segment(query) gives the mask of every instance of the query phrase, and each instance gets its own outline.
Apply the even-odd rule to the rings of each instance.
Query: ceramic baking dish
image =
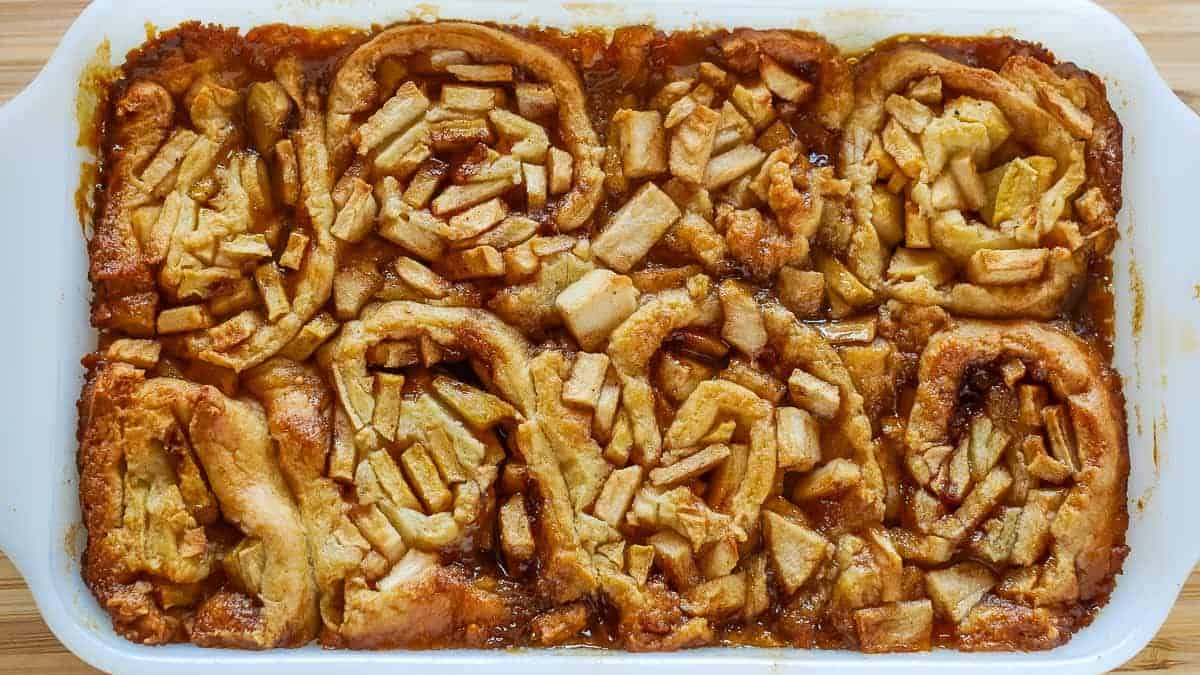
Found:
[[[877,670],[896,672],[1097,672],[1118,666],[1139,651],[1159,629],[1200,552],[1198,529],[1200,456],[1188,443],[1200,436],[1200,298],[1197,174],[1200,170],[1200,119],[1173,95],[1132,33],[1108,12],[1081,0],[1001,0],[968,4],[953,0],[853,0],[839,4],[824,0],[660,0],[639,5],[605,1],[556,4],[551,0],[445,0],[436,6],[410,2],[283,0],[100,0],[86,9],[67,33],[46,67],[26,91],[0,109],[0,196],[5,218],[0,227],[0,349],[8,372],[0,388],[0,546],[26,577],[46,622],[66,647],[105,671],[195,673],[243,671],[288,673],[379,672],[404,668],[423,673],[447,673],[482,665],[497,673],[592,672],[621,664],[664,673]],[[638,655],[592,650],[399,652],[332,652],[313,647],[260,653],[202,649],[189,645],[142,647],[118,638],[81,580],[74,404],[81,386],[80,356],[92,349],[95,338],[87,319],[89,294],[84,243],[73,200],[86,152],[77,146],[76,95],[80,73],[104,40],[109,40],[115,60],[145,39],[145,22],[165,28],[191,18],[244,27],[278,21],[310,26],[382,24],[437,17],[567,27],[651,23],[669,29],[703,26],[795,27],[820,32],[847,51],[896,33],[1009,34],[1047,44],[1061,59],[1074,61],[1102,76],[1125,131],[1124,207],[1120,214],[1121,238],[1115,253],[1116,366],[1124,377],[1131,453],[1128,542],[1132,549],[1111,600],[1092,625],[1054,651],[1025,654],[965,654],[948,651],[872,656],[840,651],[711,648],[663,655]]]

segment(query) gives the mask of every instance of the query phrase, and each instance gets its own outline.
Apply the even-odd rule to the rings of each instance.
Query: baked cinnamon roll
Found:
[[[92,280],[97,290],[92,315],[94,325],[140,337],[163,336],[171,354],[203,362],[209,371],[242,371],[284,348],[318,312],[329,296],[337,257],[329,202],[330,178],[324,147],[324,123],[320,98],[295,61],[273,58],[265,71],[236,58],[249,44],[235,33],[213,29],[191,33],[167,47],[133,55],[142,74],[118,90],[110,125],[109,177],[90,244]],[[266,44],[289,36],[264,36]]]
[[[1075,608],[1108,594],[1125,555],[1127,448],[1123,430],[1124,410],[1114,375],[1089,345],[1062,330],[1030,322],[960,322],[932,336],[921,355],[916,391],[903,436],[903,463],[907,473],[907,510],[901,527],[890,531],[902,557],[925,568],[925,583],[938,617],[955,625],[955,644],[968,649],[995,649],[1020,634],[1033,646],[1048,647],[1062,642],[1081,619]]]
[[[1121,129],[1098,78],[1069,64],[1059,64],[1045,51],[1013,40],[927,39],[891,42],[869,52],[855,66],[855,107],[846,124],[840,158],[842,175],[852,183],[854,229],[836,247],[840,302],[858,308],[889,297],[911,303],[941,306],[957,314],[982,317],[1050,319],[1063,311],[1082,282],[1089,261],[1107,254],[1116,235],[1114,215],[1120,207]]]
[[[80,464],[82,507],[89,536],[83,565],[85,581],[113,616],[115,630],[133,641],[154,644],[186,638],[203,645],[260,649],[304,644],[317,636],[316,594],[303,527],[278,465],[262,408],[255,403],[228,398],[214,388],[171,377],[147,377],[145,371],[127,363],[101,362],[96,365],[80,403]]]

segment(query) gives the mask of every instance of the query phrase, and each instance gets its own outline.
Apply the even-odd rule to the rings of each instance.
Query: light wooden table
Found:
[[[1177,94],[1200,113],[1200,0],[1102,0],[1102,4],[1113,10],[1136,32]],[[68,25],[87,3],[81,0],[0,0],[0,104],[15,95],[31,80],[49,56]],[[0,554],[0,673],[51,674],[97,673],[66,651],[45,626],[21,577],[10,562]],[[1200,566],[1192,574],[1166,624],[1147,648],[1121,670],[1176,673],[1200,673]]]

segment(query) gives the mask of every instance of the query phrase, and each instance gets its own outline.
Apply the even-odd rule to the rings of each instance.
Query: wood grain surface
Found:
[[[1200,113],[1200,0],[1105,0],[1100,3],[1115,12],[1135,31],[1176,93]],[[97,673],[63,648],[43,623],[29,592],[13,565],[0,553],[0,675]],[[81,0],[0,0],[0,105],[16,94],[34,77],[50,55],[64,31],[87,3]],[[1150,645],[1120,670],[1125,671],[1155,671],[1167,673],[1200,673],[1200,568],[1196,569],[1184,588],[1168,620]]]

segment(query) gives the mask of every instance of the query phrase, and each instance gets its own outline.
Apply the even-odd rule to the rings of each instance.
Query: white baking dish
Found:
[[[6,317],[0,340],[8,374],[0,388],[0,454],[0,546],[22,571],[49,626],[68,648],[98,668],[121,673],[168,671],[179,675],[248,670],[297,674],[414,668],[419,673],[447,673],[482,665],[501,673],[592,672],[620,664],[662,672],[798,672],[805,668],[904,672],[971,671],[1097,672],[1118,666],[1139,651],[1159,628],[1200,553],[1198,529],[1200,454],[1188,448],[1188,439],[1200,438],[1196,399],[1200,394],[1200,236],[1196,229],[1200,166],[1200,120],[1172,94],[1131,32],[1106,11],[1084,1],[1004,0],[975,4],[952,0],[854,0],[839,5],[828,0],[659,0],[639,6],[605,1],[556,4],[550,0],[446,0],[437,6],[400,0],[381,5],[370,0],[193,0],[101,0],[86,9],[64,38],[48,65],[24,93],[0,109],[0,193],[5,215],[0,253],[0,316]],[[796,27],[820,32],[846,49],[857,49],[890,34],[935,32],[975,35],[998,31],[1047,44],[1061,59],[1072,60],[1103,76],[1125,131],[1125,199],[1113,282],[1117,301],[1116,365],[1125,378],[1131,452],[1129,558],[1111,601],[1092,625],[1055,651],[1027,654],[964,654],[942,650],[927,654],[867,656],[851,652],[714,648],[664,655],[635,655],[587,650],[478,652],[327,652],[315,647],[257,654],[180,645],[148,648],[119,639],[80,579],[74,430],[81,375],[78,359],[95,344],[87,319],[89,293],[84,243],[72,201],[85,152],[76,147],[75,83],[102,40],[110,39],[115,60],[145,38],[145,21],[165,28],[191,18],[245,27],[276,21],[305,25],[368,25],[437,17],[569,27],[651,22],[665,29],[704,26]]]

